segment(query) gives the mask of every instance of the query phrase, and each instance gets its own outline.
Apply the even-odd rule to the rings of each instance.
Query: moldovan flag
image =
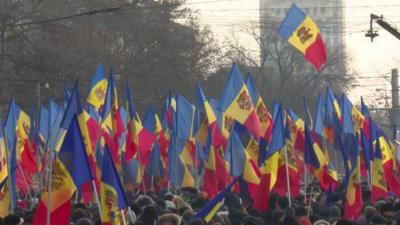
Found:
[[[4,185],[5,186],[6,181],[8,176],[9,176],[8,166],[7,151],[5,144],[4,135],[2,129],[0,129],[0,191]],[[3,123],[0,122],[0,127],[3,127]]]
[[[230,174],[235,177],[242,176],[243,180],[247,185],[246,187],[249,194],[252,199],[255,199],[256,197],[260,182],[258,168],[251,163],[249,155],[243,146],[241,141],[237,133],[233,130],[231,133],[228,143],[227,151],[230,152],[225,155],[229,159],[227,160],[230,164]]]
[[[315,177],[318,181],[321,187],[324,191],[328,191],[330,187],[334,190],[336,189],[337,183],[334,176],[329,175],[329,167],[328,160],[322,150],[320,146],[315,140],[317,137],[309,129],[306,123],[305,130],[305,151],[304,155],[305,163],[310,166],[310,171]]]
[[[46,224],[47,210],[50,205],[50,224],[67,225],[70,223],[71,199],[72,196],[75,191],[75,187],[71,175],[61,161],[57,159],[54,163],[52,173],[51,179],[52,184],[50,202],[47,196],[49,196],[47,187],[43,193],[40,201],[35,213],[32,225],[42,225]]]
[[[379,133],[379,136],[378,136],[381,149],[382,153],[382,161],[384,173],[384,175],[386,179],[388,187],[388,191],[393,192],[396,196],[400,195],[400,188],[397,188],[400,186],[400,182],[398,176],[397,177],[398,171],[398,169],[395,161],[393,145],[389,142],[387,138],[381,129],[378,130]]]
[[[114,225],[121,224],[121,222],[119,210],[124,209],[128,207],[128,203],[125,195],[123,187],[120,180],[109,150],[107,145],[105,145],[104,152],[102,169],[101,186],[101,191],[100,198],[102,214],[103,225]]]
[[[298,170],[297,161],[299,161],[299,153],[295,151],[293,147],[290,127],[289,120],[289,116],[287,116],[285,128],[285,134],[286,148],[284,151],[280,151],[278,170],[277,178],[279,177],[275,185],[274,190],[279,196],[284,197],[289,192],[287,182],[289,180],[290,189],[291,197],[297,197],[300,192],[301,186],[301,176]],[[285,155],[287,153],[287,160],[286,162]],[[286,164],[288,169],[286,172]]]
[[[211,200],[202,207],[190,220],[190,221],[197,218],[204,220],[208,224],[216,214],[221,207],[223,206],[226,195],[231,191],[232,187],[236,184],[240,177],[237,177],[221,192],[217,195]]]
[[[261,134],[265,139],[269,141],[271,137],[272,133],[272,117],[270,113],[256,87],[253,79],[251,75],[249,74],[248,74],[246,82],[247,87],[251,96],[251,98],[255,107],[256,112],[259,119],[260,120]]]
[[[104,104],[105,97],[107,89],[107,80],[104,75],[104,65],[100,64],[97,68],[95,73],[89,85],[89,93],[87,97],[87,102],[90,104],[98,111],[100,107]]]
[[[119,141],[122,134],[124,130],[124,127],[120,112],[120,108],[118,100],[117,91],[114,81],[114,74],[112,69],[111,69],[108,82],[107,91],[105,97],[102,115],[102,128],[107,134],[111,134],[118,149],[120,144]]]
[[[135,106],[131,98],[131,92],[129,87],[127,83],[126,90],[126,97],[127,119],[128,122],[127,127],[127,134],[125,148],[125,163],[127,163],[128,164],[131,159],[133,159],[136,154],[141,154],[138,152],[139,148],[139,133],[142,128],[143,128],[138,114],[137,114]]]
[[[361,184],[361,178],[360,167],[358,147],[358,137],[356,135],[354,143],[354,148],[352,153],[353,159],[352,169],[350,174],[347,178],[346,197],[345,207],[344,214],[344,218],[350,220],[357,221],[358,218],[361,212],[363,203],[362,199]]]
[[[0,130],[0,217],[4,218],[5,217],[9,214],[10,198],[10,192],[8,191],[9,187],[6,184],[7,178],[9,177],[8,164],[7,155],[3,132],[4,131]],[[0,127],[3,127],[3,125],[0,121]]]
[[[212,139],[213,144],[215,149],[222,145],[223,141],[222,133],[217,121],[217,116],[210,103],[206,98],[199,84],[198,83],[196,91],[196,111],[194,123],[193,128],[194,133],[196,134],[201,144],[205,147],[208,130],[211,129]]]
[[[293,4],[284,20],[279,29],[279,34],[292,45],[301,52],[303,53],[305,58],[319,71],[322,65],[326,63],[326,52],[325,45],[323,41],[318,27],[313,20],[294,4]]]
[[[203,186],[203,190],[207,193],[209,198],[214,198],[218,191],[221,186],[225,186],[229,179],[229,175],[226,169],[224,160],[218,150],[216,150],[212,142],[213,142],[211,127],[208,131],[206,148],[208,148],[208,155],[204,161],[204,174],[202,186]],[[197,151],[201,151],[200,149],[196,149]]]
[[[275,103],[274,110],[273,119],[274,125],[271,138],[271,141],[268,146],[268,152],[267,149],[267,141],[263,138],[261,138],[260,143],[260,161],[264,163],[261,169],[261,179],[259,187],[256,198],[254,199],[253,208],[259,211],[259,212],[263,212],[268,209],[269,199],[270,193],[276,184],[278,171],[279,152],[285,145],[285,139],[282,108],[280,103]]]
[[[69,127],[58,155],[59,158],[63,163],[73,180],[77,188],[81,188],[82,185],[91,181],[94,179],[93,176],[86,151],[81,131],[79,127],[78,120],[76,116],[74,116]]]
[[[374,204],[379,200],[388,198],[387,197],[387,183],[384,174],[384,170],[382,160],[382,152],[379,139],[377,139],[375,148],[374,159],[372,165],[372,182],[371,199]]]
[[[238,67],[236,63],[231,67],[230,76],[223,93],[220,103],[220,108],[223,113],[222,118],[222,132],[225,138],[229,137],[229,134],[235,121],[245,126],[253,136],[254,138],[258,139],[261,134],[261,125],[247,87],[244,82]]]

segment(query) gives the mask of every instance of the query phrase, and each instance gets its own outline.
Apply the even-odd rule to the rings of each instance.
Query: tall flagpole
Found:
[[[127,225],[125,217],[124,210],[122,209],[119,211],[121,212],[121,216],[123,221],[123,225]]]
[[[128,206],[128,215],[132,223],[135,224],[137,219],[136,214],[132,211],[130,206]]]
[[[54,129],[53,127],[50,131],[50,148],[47,149],[47,189],[48,195],[47,208],[46,221],[46,225],[50,225],[51,217],[51,197],[52,183],[53,157],[53,153],[51,149],[55,146],[55,134]]]
[[[99,215],[102,222],[103,220],[101,209],[101,206],[98,192],[95,182],[95,180],[92,180],[92,183],[95,194],[96,200],[98,205]]]
[[[304,202],[306,205],[307,201],[307,184],[308,180],[307,177],[308,175],[307,170],[307,166],[308,165],[304,164],[304,198],[305,196]]]
[[[6,154],[7,159],[8,175],[7,182],[8,186],[8,190],[10,197],[10,210],[13,215],[15,207],[14,204],[14,193],[12,189],[12,176],[14,168],[11,168],[11,162],[8,148],[6,147]],[[6,137],[7,137],[3,126],[2,130],[3,129],[4,138],[5,146],[6,146],[7,146],[7,142]]]
[[[286,174],[286,178],[288,194],[289,207],[292,207],[291,200],[291,191],[289,175],[288,161],[287,146],[286,144],[285,147],[285,164]]]
[[[52,181],[52,165],[53,167],[52,158],[52,152],[49,148],[48,150],[48,186],[47,190],[48,192],[47,210],[46,221],[46,225],[50,225],[51,207],[51,199]]]
[[[27,188],[27,193],[29,197],[31,200],[32,201],[33,201],[33,197],[29,189],[30,188],[27,181],[25,174],[21,167],[19,162],[17,162],[17,166],[20,173],[21,173],[22,179]],[[32,208],[32,203],[31,206]]]

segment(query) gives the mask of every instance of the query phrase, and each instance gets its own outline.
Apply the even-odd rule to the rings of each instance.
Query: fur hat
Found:
[[[161,215],[158,220],[160,225],[163,225],[164,222],[171,222],[172,224],[173,225],[179,225],[180,223],[180,217],[178,215],[170,213],[166,213],[166,214]]]

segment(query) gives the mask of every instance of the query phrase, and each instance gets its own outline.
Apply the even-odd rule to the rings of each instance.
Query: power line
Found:
[[[38,24],[43,24],[62,21],[85,16],[90,16],[114,12],[127,9],[134,10],[143,10],[148,9],[161,8],[171,6],[178,6],[181,4],[179,3],[172,3],[156,5],[142,7],[132,8],[130,7],[134,6],[138,6],[133,3],[129,3],[114,7],[110,7],[87,11],[85,12],[73,14],[65,16],[58,17],[47,19],[21,23],[12,24],[8,24],[8,26],[26,26]],[[189,3],[183,4],[186,5],[192,5],[205,4],[216,3],[225,2],[229,0],[213,0],[211,1],[206,1]],[[237,1],[239,0],[235,0],[233,1]]]

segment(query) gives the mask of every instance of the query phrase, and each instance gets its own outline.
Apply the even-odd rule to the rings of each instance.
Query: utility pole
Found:
[[[398,72],[397,68],[393,68],[391,72],[392,72],[391,82],[392,88],[392,111],[391,116],[392,124],[393,124],[395,128],[399,125],[400,125],[399,110],[400,112],[399,101],[399,91],[398,76]]]

